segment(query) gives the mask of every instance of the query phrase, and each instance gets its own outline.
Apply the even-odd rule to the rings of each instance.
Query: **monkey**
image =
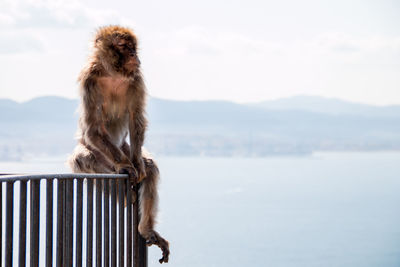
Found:
[[[139,194],[140,213],[141,217],[138,228],[140,234],[145,239],[147,246],[156,245],[161,248],[163,256],[159,263],[168,262],[169,256],[169,243],[154,230],[155,219],[158,199],[157,187],[159,178],[159,170],[155,162],[143,148],[145,133],[147,126],[147,120],[145,114],[146,90],[140,67],[141,63],[137,53],[137,38],[132,29],[115,25],[99,27],[95,35],[90,56],[78,79],[80,87],[80,116],[78,126],[78,143],[68,161],[70,167],[74,173],[127,173],[134,184],[141,183]],[[126,141],[128,134],[130,143]]]

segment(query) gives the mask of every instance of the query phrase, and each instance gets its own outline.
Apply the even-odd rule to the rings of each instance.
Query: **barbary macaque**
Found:
[[[168,262],[169,254],[169,243],[156,232],[154,228],[158,197],[157,188],[159,177],[159,171],[155,162],[142,148],[147,124],[145,113],[146,90],[140,68],[140,62],[137,52],[137,40],[135,34],[128,28],[117,26],[106,26],[99,29],[95,36],[91,55],[79,78],[81,100],[78,136],[79,142],[69,160],[69,164],[73,172],[80,173],[128,173],[134,184],[141,183],[139,194],[140,211],[141,217],[138,230],[148,245],[158,245],[162,250],[163,256],[159,263]],[[129,133],[129,144],[125,141]]]

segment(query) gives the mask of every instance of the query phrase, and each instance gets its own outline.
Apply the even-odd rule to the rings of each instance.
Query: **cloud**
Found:
[[[325,33],[314,38],[310,45],[314,46],[318,49],[332,52],[345,53],[349,53],[360,52],[362,49],[362,43],[358,40],[352,37],[342,33]]]
[[[249,56],[256,55],[263,52],[267,49],[272,51],[276,51],[278,44],[256,40],[240,34],[225,32],[217,32],[198,26],[190,26],[170,32],[158,34],[152,42],[163,44],[163,45],[156,48],[156,53],[163,55],[171,55],[175,56],[180,55],[187,55],[196,56],[196,55],[213,57],[218,56]]]
[[[161,44],[154,47],[153,52],[163,57],[189,56],[197,57],[195,56],[215,58],[219,57],[253,60],[267,62],[273,60],[291,60],[296,61],[308,58],[329,58],[329,60],[358,59],[373,54],[400,53],[400,37],[364,36],[360,37],[343,33],[325,33],[318,35],[313,38],[303,40],[279,41],[262,39],[258,39],[238,33],[222,32],[218,32],[198,26],[190,26],[177,30],[158,34],[156,38],[153,37],[152,43]]]
[[[13,32],[3,32],[0,36],[0,54],[12,54],[28,52],[41,52],[45,50],[45,46],[43,41],[31,34],[27,33],[21,34]]]
[[[363,53],[390,52],[400,52],[400,37],[374,36],[368,36],[358,37],[343,33],[326,33],[315,37],[312,41],[306,44],[316,50],[325,52],[344,53]]]
[[[228,188],[224,193],[228,195],[236,194],[241,193],[243,192],[243,188],[238,186],[239,187]]]
[[[4,0],[0,2],[0,53],[4,55],[31,52],[40,52],[51,53],[57,51],[65,51],[66,46],[71,47],[72,44],[64,45],[69,42],[74,38],[85,37],[84,33],[88,34],[92,32],[94,28],[106,24],[116,24],[129,21],[129,19],[119,16],[117,11],[110,9],[93,9],[76,0],[53,0],[49,1],[43,0]]]
[[[63,0],[59,1],[46,1],[40,0],[32,1],[26,0],[20,1],[16,0],[15,2],[10,1],[6,1],[1,4],[0,15],[0,21],[3,29],[12,27],[17,28],[60,28],[64,27],[68,28],[87,27],[97,26],[112,21],[110,22],[120,23],[120,17],[117,12],[111,9],[92,9],[87,7],[78,1],[67,1]]]
[[[354,92],[351,98],[373,103],[367,97],[362,98],[367,90],[373,91],[385,84],[388,89],[381,89],[387,91],[396,86],[396,77],[393,73],[398,69],[400,57],[400,37],[367,35],[362,36],[343,33],[323,33],[313,37],[293,40],[271,39],[248,35],[244,33],[223,31],[195,26],[191,26],[175,30],[144,36],[143,55],[144,68],[151,93],[159,97],[172,97],[179,99],[208,99],[212,98],[227,99],[240,102],[270,99],[302,93],[336,97]]]

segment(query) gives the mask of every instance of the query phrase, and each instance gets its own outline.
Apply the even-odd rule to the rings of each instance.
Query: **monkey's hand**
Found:
[[[138,173],[136,169],[131,165],[122,165],[124,166],[119,166],[119,168],[117,168],[119,174],[128,174],[129,178],[131,182],[131,185],[134,186],[137,184],[138,180]]]
[[[138,177],[137,182],[139,183],[145,178],[147,174],[146,175],[146,170],[144,161],[142,157],[138,158],[140,159],[135,159],[133,162],[133,164],[135,167],[138,173]]]

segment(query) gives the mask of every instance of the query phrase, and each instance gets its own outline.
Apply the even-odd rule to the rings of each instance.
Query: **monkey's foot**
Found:
[[[163,262],[167,263],[169,259],[169,255],[170,253],[169,249],[169,245],[168,241],[167,241],[159,235],[156,231],[152,230],[146,239],[146,244],[147,246],[156,245],[161,248],[163,257],[158,261],[162,264]]]
[[[133,167],[126,167],[119,169],[118,173],[121,174],[128,174],[130,181],[130,183],[131,189],[135,189],[134,188],[138,182],[138,175],[136,169]]]

